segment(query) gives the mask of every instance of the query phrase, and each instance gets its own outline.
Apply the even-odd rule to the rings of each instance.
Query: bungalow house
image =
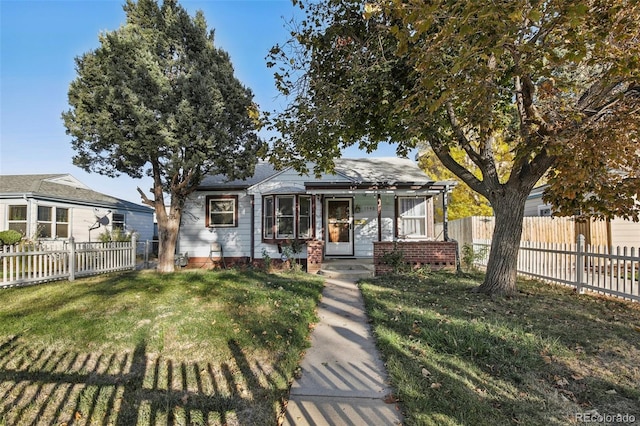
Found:
[[[412,160],[393,158],[336,159],[334,174],[302,175],[290,168],[277,171],[269,163],[258,162],[253,176],[244,180],[228,181],[222,176],[207,176],[196,191],[187,199],[183,213],[178,243],[178,252],[188,254],[190,265],[203,267],[215,263],[210,249],[220,244],[226,264],[259,262],[266,258],[279,259],[284,255],[298,257],[312,272],[326,258],[374,258],[374,245],[396,241],[436,244],[433,215],[435,195],[449,192],[455,182],[433,182]]]
[[[28,238],[43,240],[65,240],[71,237],[80,242],[97,241],[100,234],[104,232],[119,229],[127,233],[136,232],[140,241],[153,239],[153,209],[96,192],[69,174],[34,174],[32,175],[0,175],[0,230],[12,229],[20,232]]]
[[[575,235],[581,234],[585,236],[586,244],[603,245],[610,247],[636,247],[640,246],[640,223],[617,217],[605,222],[593,220],[586,222],[575,222]],[[525,203],[525,209],[524,213],[525,217],[536,216],[552,216],[553,206],[544,202],[542,197],[547,185],[543,185],[533,189],[530,193]],[[565,241],[568,243],[573,243],[576,241]]]

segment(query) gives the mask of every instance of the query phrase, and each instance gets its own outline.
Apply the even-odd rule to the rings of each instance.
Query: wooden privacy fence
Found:
[[[538,242],[522,242],[519,249],[518,258],[518,273],[548,281],[573,286],[581,293],[585,290],[589,290],[636,301],[640,301],[640,247],[636,248],[618,247],[609,251],[607,246],[586,245],[584,235],[579,235],[577,244],[542,243]],[[476,263],[481,266],[486,266],[491,242],[490,240],[476,240],[474,244],[474,251],[483,254]]]
[[[134,236],[130,242],[75,242],[72,237],[67,241],[33,245],[29,244],[14,246],[5,246],[0,254],[0,261],[2,276],[0,283],[0,288],[32,284],[64,279],[73,280],[77,277],[93,275],[117,271],[136,269],[136,240]]]
[[[582,230],[588,228],[589,236],[587,243],[594,245],[608,245],[607,221],[592,220],[584,223],[576,223],[575,219],[570,217],[524,217],[521,241],[525,241],[548,243],[574,243]],[[491,240],[495,225],[495,217],[489,216],[474,216],[448,222],[448,229],[449,237],[458,241],[460,247],[478,240]]]

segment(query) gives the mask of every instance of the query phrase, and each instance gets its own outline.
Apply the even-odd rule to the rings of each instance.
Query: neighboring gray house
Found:
[[[620,218],[615,218],[606,222],[606,234],[605,238],[609,247],[636,247],[640,246],[640,223]],[[544,203],[542,196],[547,185],[543,185],[533,189],[527,199],[524,214],[526,216],[551,216],[553,211],[553,206],[549,204]],[[576,223],[576,229],[575,234],[583,234],[587,238],[587,242],[590,243],[591,229],[594,225],[593,223]],[[575,241],[568,241],[569,244]]]
[[[140,241],[150,240],[154,237],[153,209],[96,192],[69,174],[36,174],[32,175],[0,175],[0,230],[12,229],[21,232],[28,238],[43,240],[64,240],[73,236],[76,241],[97,241],[100,234],[118,228],[128,233],[136,232]]]
[[[254,176],[245,180],[228,181],[222,176],[208,176],[187,200],[183,213],[177,251],[188,254],[191,265],[205,265],[213,261],[209,256],[212,242],[221,244],[227,262],[248,262],[268,256],[279,259],[283,250],[295,240],[303,246],[299,257],[306,260],[310,246],[323,257],[373,258],[373,242],[398,240],[423,241],[435,240],[433,213],[433,197],[453,188],[454,182],[434,182],[412,160],[393,158],[335,159],[335,174],[323,174],[317,179],[313,174],[302,176],[291,168],[277,171],[270,164],[262,162],[257,164]]]

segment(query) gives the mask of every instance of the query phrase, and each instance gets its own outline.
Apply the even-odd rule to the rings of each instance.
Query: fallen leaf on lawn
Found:
[[[430,387],[433,389],[437,389],[441,388],[442,384],[438,382],[434,383],[432,383]]]
[[[80,420],[82,418],[82,414],[80,412],[76,411],[75,414],[75,416],[74,416],[76,420]]]
[[[612,395],[617,394],[617,393],[615,389],[612,389],[608,390],[604,393]]]
[[[575,374],[571,376],[573,380],[579,381],[584,379],[584,377],[577,374]]]
[[[431,375],[431,372],[429,371],[425,368],[424,369],[423,367],[422,372],[423,377],[427,377]]]

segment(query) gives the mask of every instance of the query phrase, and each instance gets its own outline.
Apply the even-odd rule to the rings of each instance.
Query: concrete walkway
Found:
[[[387,382],[386,371],[375,346],[364,308],[362,297],[355,283],[336,279],[327,279],[318,311],[319,321],[312,333],[311,344],[301,364],[302,376],[293,383],[284,420],[284,425],[402,425],[402,418],[396,403],[385,403],[392,391]]]

